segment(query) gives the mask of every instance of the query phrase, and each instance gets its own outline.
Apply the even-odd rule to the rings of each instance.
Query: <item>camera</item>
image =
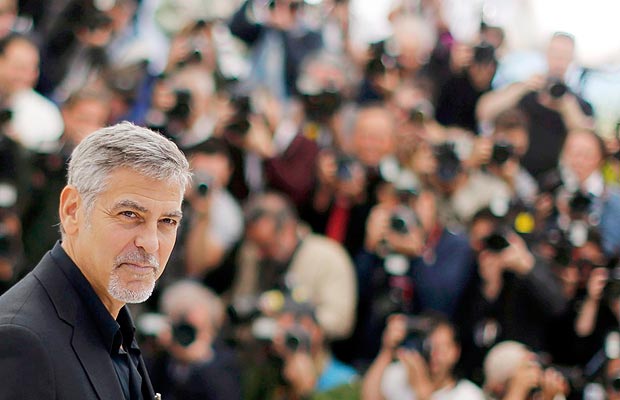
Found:
[[[607,282],[604,291],[604,296],[609,300],[617,299],[620,298],[620,266],[617,257],[608,263],[609,274]]]
[[[347,181],[352,179],[352,173],[353,167],[357,161],[353,157],[345,155],[339,155],[336,159],[337,168],[336,173],[337,178],[342,181]]]
[[[592,198],[587,194],[585,194],[581,191],[576,191],[573,195],[569,201],[569,205],[571,214],[580,215],[587,214],[589,211],[592,204]]]
[[[495,50],[493,46],[486,42],[482,42],[473,48],[473,62],[476,64],[487,64],[496,62],[495,54]]]
[[[188,347],[190,345],[196,340],[197,332],[195,327],[183,318],[179,321],[175,323],[171,326],[172,330],[172,336],[174,341],[180,345],[184,347]]]
[[[1,108],[0,111],[0,124],[3,124],[11,120],[13,113],[11,109],[7,108]]]
[[[232,101],[234,108],[234,113],[225,129],[226,132],[234,135],[242,137],[246,135],[250,127],[249,119],[251,112],[251,101],[250,97],[246,95],[232,97]]]
[[[560,80],[558,79],[553,79],[549,81],[548,88],[548,92],[551,97],[555,99],[558,99],[564,96],[568,90],[567,86]]]
[[[433,119],[435,111],[433,106],[430,102],[423,100],[414,105],[409,111],[408,116],[409,121],[415,124],[422,124],[429,120]]]
[[[431,350],[430,342],[428,341],[428,337],[432,331],[434,326],[432,317],[427,316],[408,316],[406,322],[406,335],[404,339],[401,343],[401,346],[418,352],[427,362],[430,358]]]
[[[342,96],[338,90],[334,88],[327,88],[315,94],[302,93],[302,102],[307,116],[310,120],[319,122],[324,121],[333,116],[340,107],[342,103]]]
[[[514,150],[514,146],[510,143],[505,141],[499,141],[494,143],[491,158],[491,162],[498,165],[503,165],[507,161],[515,154]]]
[[[311,337],[309,332],[304,328],[298,324],[295,325],[287,329],[284,333],[284,343],[286,348],[294,352],[297,351],[302,351],[309,352],[311,348]]]
[[[405,234],[409,233],[411,228],[419,227],[420,223],[415,213],[409,207],[403,206],[398,206],[392,213],[390,217],[389,225],[391,230],[396,233],[401,234]]]
[[[203,171],[195,171],[193,177],[193,185],[196,193],[202,197],[206,196],[213,187],[214,179],[211,175]]]
[[[176,99],[175,104],[167,113],[168,119],[185,121],[189,118],[191,111],[191,103],[192,99],[191,92],[187,89],[178,89],[174,91],[174,93]]]
[[[489,251],[494,253],[498,253],[510,246],[510,244],[506,237],[507,230],[504,228],[500,228],[495,230],[483,239],[483,245],[485,249]]]
[[[434,151],[435,156],[438,163],[437,171],[437,175],[440,180],[445,183],[451,182],[458,176],[462,169],[460,160],[456,152],[454,143],[448,142],[443,143],[435,146]]]

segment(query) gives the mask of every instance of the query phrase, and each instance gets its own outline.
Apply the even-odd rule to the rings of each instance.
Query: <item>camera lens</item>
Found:
[[[390,227],[393,231],[401,234],[405,234],[408,233],[408,226],[407,222],[402,216],[398,215],[392,215],[390,219]]]
[[[173,337],[176,343],[180,344],[181,346],[186,347],[195,341],[196,337],[196,329],[190,324],[185,321],[181,321],[173,326],[172,329]]]
[[[506,248],[510,246],[510,244],[504,235],[500,232],[496,231],[487,236],[483,241],[485,249],[486,249],[492,252],[500,252]]]
[[[549,93],[552,97],[557,99],[562,97],[563,96],[564,96],[567,91],[567,87],[564,83],[560,82],[556,82],[549,86]]]
[[[209,190],[209,186],[208,184],[204,182],[200,182],[197,186],[197,191],[200,196],[206,196]]]

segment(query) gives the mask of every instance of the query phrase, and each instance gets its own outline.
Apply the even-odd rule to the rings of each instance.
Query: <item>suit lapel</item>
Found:
[[[35,269],[33,273],[46,290],[58,314],[58,317],[73,327],[73,335],[71,339],[71,345],[100,400],[117,399],[123,399],[124,396],[109,353],[101,343],[101,335],[92,321],[89,314],[82,304],[77,293],[58,265],[48,253]]]
[[[95,327],[83,313],[81,318],[77,317],[72,340],[72,345],[74,350],[98,395],[101,400],[112,399],[123,399],[124,396],[109,353],[101,344],[100,334]]]

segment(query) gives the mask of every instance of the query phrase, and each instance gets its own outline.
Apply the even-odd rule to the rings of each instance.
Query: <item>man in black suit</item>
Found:
[[[95,131],[79,144],[73,152],[68,168],[68,183],[61,193],[59,210],[62,240],[47,253],[35,269],[0,298],[0,399],[49,399],[152,400],[156,397],[134,336],[135,329],[129,312],[125,304],[145,301],[152,293],[156,280],[162,273],[175,242],[177,227],[181,218],[181,204],[185,188],[190,178],[188,163],[176,146],[160,135],[127,122]]]

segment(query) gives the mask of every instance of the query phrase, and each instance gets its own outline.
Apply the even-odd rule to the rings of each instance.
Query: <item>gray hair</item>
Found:
[[[140,127],[128,122],[124,122],[100,129],[87,136],[73,151],[69,162],[67,183],[75,187],[82,198],[88,215],[97,196],[106,190],[107,181],[111,173],[120,168],[129,168],[144,176],[155,180],[176,182],[183,193],[191,178],[187,159],[174,143],[160,134],[148,129]]]

